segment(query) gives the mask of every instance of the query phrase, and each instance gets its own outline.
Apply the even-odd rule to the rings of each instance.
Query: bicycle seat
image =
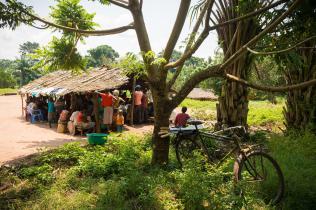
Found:
[[[203,124],[203,121],[199,120],[190,120],[186,123],[193,125],[199,125]]]

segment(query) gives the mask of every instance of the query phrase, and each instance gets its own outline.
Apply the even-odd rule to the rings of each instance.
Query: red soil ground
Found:
[[[38,123],[32,124],[26,121],[22,118],[21,103],[20,96],[13,95],[15,96],[0,96],[0,165],[4,164],[9,161],[26,156],[27,155],[35,153],[41,148],[50,148],[58,146],[68,142],[78,141],[85,142],[86,138],[78,136],[74,137],[67,134],[61,134],[56,132],[56,126],[50,129],[47,123]],[[140,133],[150,132],[152,129],[152,125],[141,125],[134,127],[126,127],[127,132]]]

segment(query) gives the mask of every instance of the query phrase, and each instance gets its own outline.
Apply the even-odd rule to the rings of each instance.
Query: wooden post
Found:
[[[96,127],[96,133],[100,133],[101,132],[100,127],[99,111],[98,108],[99,110],[98,101],[98,94],[96,93],[94,93],[93,96],[94,111],[95,115]]]
[[[134,124],[133,119],[134,121],[134,108],[135,100],[134,95],[136,84],[136,79],[134,76],[133,80],[133,84],[131,96],[132,97],[131,112],[131,117],[130,121],[131,120],[130,124],[133,126]]]
[[[70,105],[71,109],[71,113],[73,113],[75,111],[76,101],[76,95],[75,97],[74,93],[70,93],[71,95],[71,104]]]
[[[22,119],[24,116],[24,107],[23,94],[21,94],[22,110]]]

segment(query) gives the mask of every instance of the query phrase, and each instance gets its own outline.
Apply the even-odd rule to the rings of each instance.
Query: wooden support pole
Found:
[[[99,111],[98,96],[97,92],[96,94],[95,92],[93,95],[94,112],[95,116],[96,128],[96,133],[100,133],[101,131],[100,126]]]
[[[23,98],[24,100],[23,95],[22,93],[21,95],[22,109],[22,119],[24,116],[24,103]]]
[[[131,97],[132,97],[131,112],[131,121],[130,123],[133,127],[134,123],[134,109],[135,99],[134,95],[136,84],[136,79],[134,76],[133,81],[132,92]]]

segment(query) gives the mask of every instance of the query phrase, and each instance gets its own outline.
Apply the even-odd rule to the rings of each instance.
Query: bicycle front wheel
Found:
[[[254,195],[260,197],[267,203],[274,205],[281,201],[284,193],[284,178],[281,170],[279,166],[275,160],[269,155],[263,152],[259,151],[254,151],[242,157],[242,156],[235,162],[234,169],[235,177],[237,182],[237,189],[242,195],[246,197],[250,195],[252,196]]]
[[[181,138],[177,142],[175,146],[177,160],[182,168],[183,163],[194,157],[193,156],[194,150],[195,150],[199,149],[199,145],[196,142],[194,138],[185,137]]]

